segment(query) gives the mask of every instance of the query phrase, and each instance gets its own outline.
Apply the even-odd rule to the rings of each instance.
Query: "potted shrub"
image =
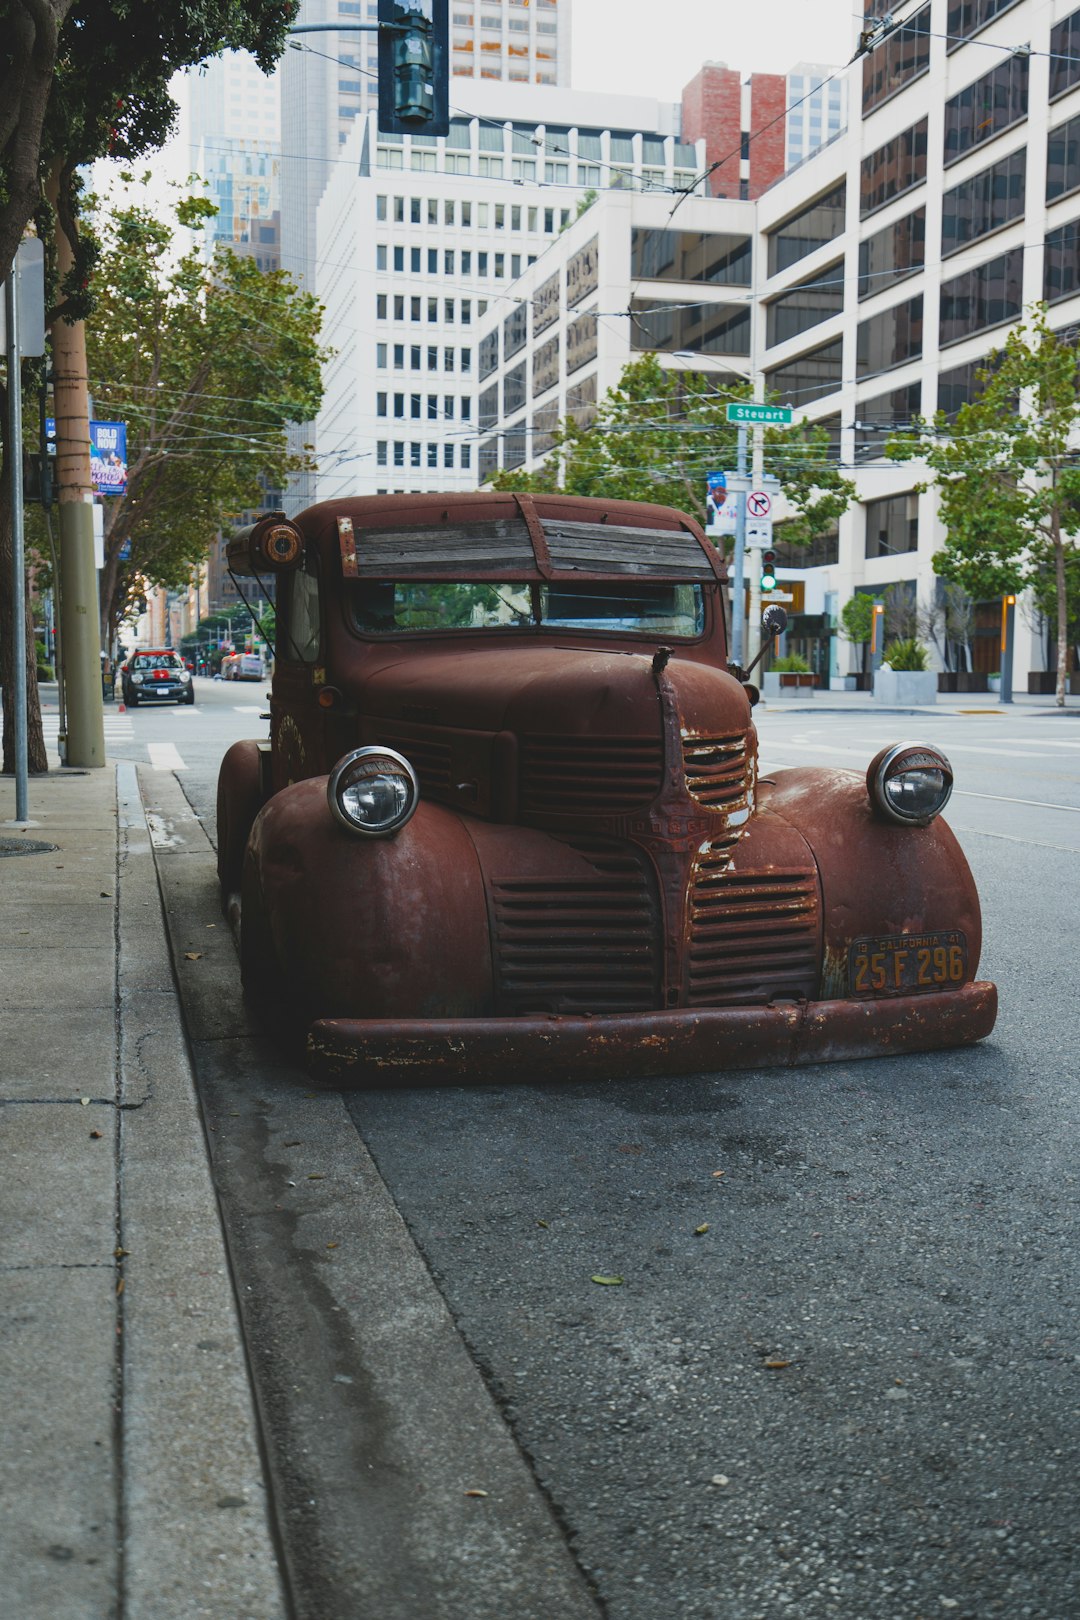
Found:
[[[771,667],[763,676],[763,693],[764,697],[791,696],[808,696],[812,694],[816,679],[804,657],[797,654],[791,654],[775,659]]]
[[[928,705],[936,702],[938,687],[937,674],[928,668],[929,659],[926,647],[914,637],[895,639],[886,647],[882,665],[875,674],[873,692],[876,701],[902,705]]]

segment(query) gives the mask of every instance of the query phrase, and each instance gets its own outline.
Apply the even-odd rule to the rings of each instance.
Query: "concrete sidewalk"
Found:
[[[902,707],[877,701],[870,692],[842,692],[814,688],[806,695],[762,698],[756,712],[860,715],[866,717],[889,714],[949,715],[964,714],[996,714],[1005,718],[1030,719],[1067,716],[1080,720],[1080,696],[1067,694],[1063,709],[1057,706],[1053,695],[1034,695],[1015,693],[1011,703],[1002,703],[998,695],[990,693],[939,694],[935,704]]]
[[[170,1620],[204,1615],[219,1620],[277,1620],[285,1615],[249,1378],[164,927],[153,855],[133,765],[91,771],[59,770],[29,780],[29,826],[14,828],[14,781],[0,777],[0,1115],[5,1171],[0,1187],[0,1386],[3,1444],[0,1449],[0,1608],[22,1620]]]

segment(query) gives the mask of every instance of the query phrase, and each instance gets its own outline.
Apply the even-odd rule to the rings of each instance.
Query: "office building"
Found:
[[[519,311],[517,323],[527,315],[514,284],[538,261],[544,262],[591,193],[657,194],[660,208],[671,208],[677,192],[693,187],[702,170],[702,152],[677,138],[678,108],[638,98],[593,96],[536,86],[477,85],[460,92],[463,107],[445,139],[381,136],[372,113],[358,126],[319,208],[317,292],[326,309],[324,337],[335,354],[325,371],[325,403],[317,424],[318,497],[392,489],[470,488],[478,482],[475,402],[479,380],[478,330],[485,318]]]

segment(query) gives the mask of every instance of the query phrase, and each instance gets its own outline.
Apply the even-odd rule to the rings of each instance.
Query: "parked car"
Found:
[[[264,670],[261,654],[245,652],[226,655],[221,662],[221,677],[226,680],[260,680],[264,678]]]
[[[277,572],[278,639],[267,740],[237,742],[223,759],[218,790],[219,877],[225,909],[239,925],[244,990],[306,1039],[309,1064],[351,1084],[660,1074],[850,1058],[968,1044],[990,1033],[996,1016],[996,987],[976,979],[982,939],[978,897],[963,853],[942,818],[954,775],[939,748],[901,741],[882,749],[864,773],[831,765],[759,774],[750,674],[727,664],[723,562],[692,517],[660,506],[561,495],[461,494],[364,497],[317,504],[294,520],[267,516],[229,543],[234,574]]]
[[[191,675],[179,654],[170,649],[150,650],[140,649],[131,654],[121,667],[122,694],[124,703],[130,708],[149,701],[169,701],[189,705],[194,703],[194,689]]]

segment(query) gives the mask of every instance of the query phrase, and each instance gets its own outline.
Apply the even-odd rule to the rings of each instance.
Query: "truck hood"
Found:
[[[464,650],[458,655],[442,649],[428,653],[413,651],[373,672],[358,695],[361,712],[367,717],[413,725],[491,733],[552,734],[574,737],[660,736],[662,727],[660,691],[651,652],[582,649],[554,644]],[[750,705],[742,687],[725,671],[673,656],[663,673],[676,695],[682,730],[701,734],[744,731],[750,724]]]

